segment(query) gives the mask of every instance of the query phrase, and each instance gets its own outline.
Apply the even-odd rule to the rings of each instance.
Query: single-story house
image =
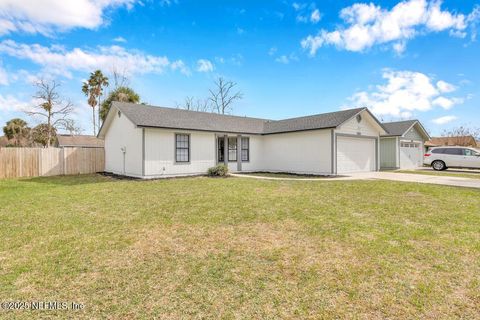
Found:
[[[476,147],[480,146],[477,142],[473,136],[453,136],[449,137],[433,137],[428,141],[424,145],[429,148],[433,147],[444,146],[459,146]]]
[[[367,108],[360,108],[283,120],[271,120],[134,104],[128,103],[114,102],[97,136],[105,141],[105,171],[117,174],[143,178],[153,178],[203,174],[210,168],[220,163],[228,165],[230,171],[256,172],[260,171],[326,175],[335,175],[355,172],[376,171],[380,168],[379,145],[380,137],[388,133]]]
[[[418,119],[405,121],[383,123],[383,125],[387,131],[387,133],[381,135],[380,142],[380,157],[381,169],[409,169],[423,166],[424,147],[425,141],[429,140],[430,136]]]
[[[88,135],[79,135],[61,134],[57,134],[57,147],[72,147],[95,148],[104,148],[104,141],[101,139],[94,136]]]

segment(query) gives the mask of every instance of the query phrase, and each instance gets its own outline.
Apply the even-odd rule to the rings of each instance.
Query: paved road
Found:
[[[442,185],[463,187],[478,188],[480,189],[480,179],[475,179],[459,177],[445,176],[438,176],[406,173],[384,172],[369,172],[367,173],[357,173],[345,176],[334,178],[324,178],[326,179],[318,178],[284,178],[270,177],[236,174],[231,174],[232,176],[250,178],[256,179],[273,180],[307,181],[331,181],[354,180],[386,180],[407,182],[420,183],[424,183]]]

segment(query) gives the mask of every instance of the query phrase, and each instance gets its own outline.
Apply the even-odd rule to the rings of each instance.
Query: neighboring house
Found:
[[[104,148],[104,141],[94,136],[88,135],[78,135],[58,134],[57,137],[58,142],[57,145],[59,147],[74,147],[95,148]]]
[[[451,137],[433,137],[428,141],[424,145],[429,148],[433,147],[444,146],[459,146],[476,147],[480,146],[477,142],[473,136],[455,136]]]
[[[114,102],[99,133],[99,138],[105,139],[105,171],[134,177],[149,178],[204,174],[208,168],[220,163],[227,164],[230,171],[237,172],[241,171],[250,172],[260,171],[301,173],[306,174],[331,175],[355,172],[375,171],[379,170],[379,138],[387,132],[380,122],[365,108],[355,109],[276,121],[245,117],[124,103]]]
[[[383,123],[383,125],[388,133],[384,135],[380,138],[380,157],[381,169],[406,169],[420,167],[423,165],[424,146],[425,142],[431,138],[421,123],[417,120],[410,120],[406,121]]]

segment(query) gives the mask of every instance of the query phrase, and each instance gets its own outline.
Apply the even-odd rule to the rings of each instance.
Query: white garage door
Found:
[[[337,174],[360,172],[376,171],[375,154],[376,156],[375,147],[375,139],[344,137],[338,136],[337,139]]]
[[[408,169],[420,167],[423,165],[423,152],[421,143],[409,142],[401,142],[400,149],[400,169]]]

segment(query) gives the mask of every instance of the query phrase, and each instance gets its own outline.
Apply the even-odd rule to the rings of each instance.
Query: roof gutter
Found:
[[[267,135],[280,134],[287,133],[302,132],[307,131],[324,130],[338,128],[335,126],[319,128],[313,128],[293,130],[286,131],[272,132],[262,133],[231,131],[216,130],[200,129],[193,129],[182,127],[172,127],[158,126],[136,125],[137,128],[150,128],[165,129],[178,130],[197,131],[202,132],[225,133],[239,134],[260,135],[260,136]]]

